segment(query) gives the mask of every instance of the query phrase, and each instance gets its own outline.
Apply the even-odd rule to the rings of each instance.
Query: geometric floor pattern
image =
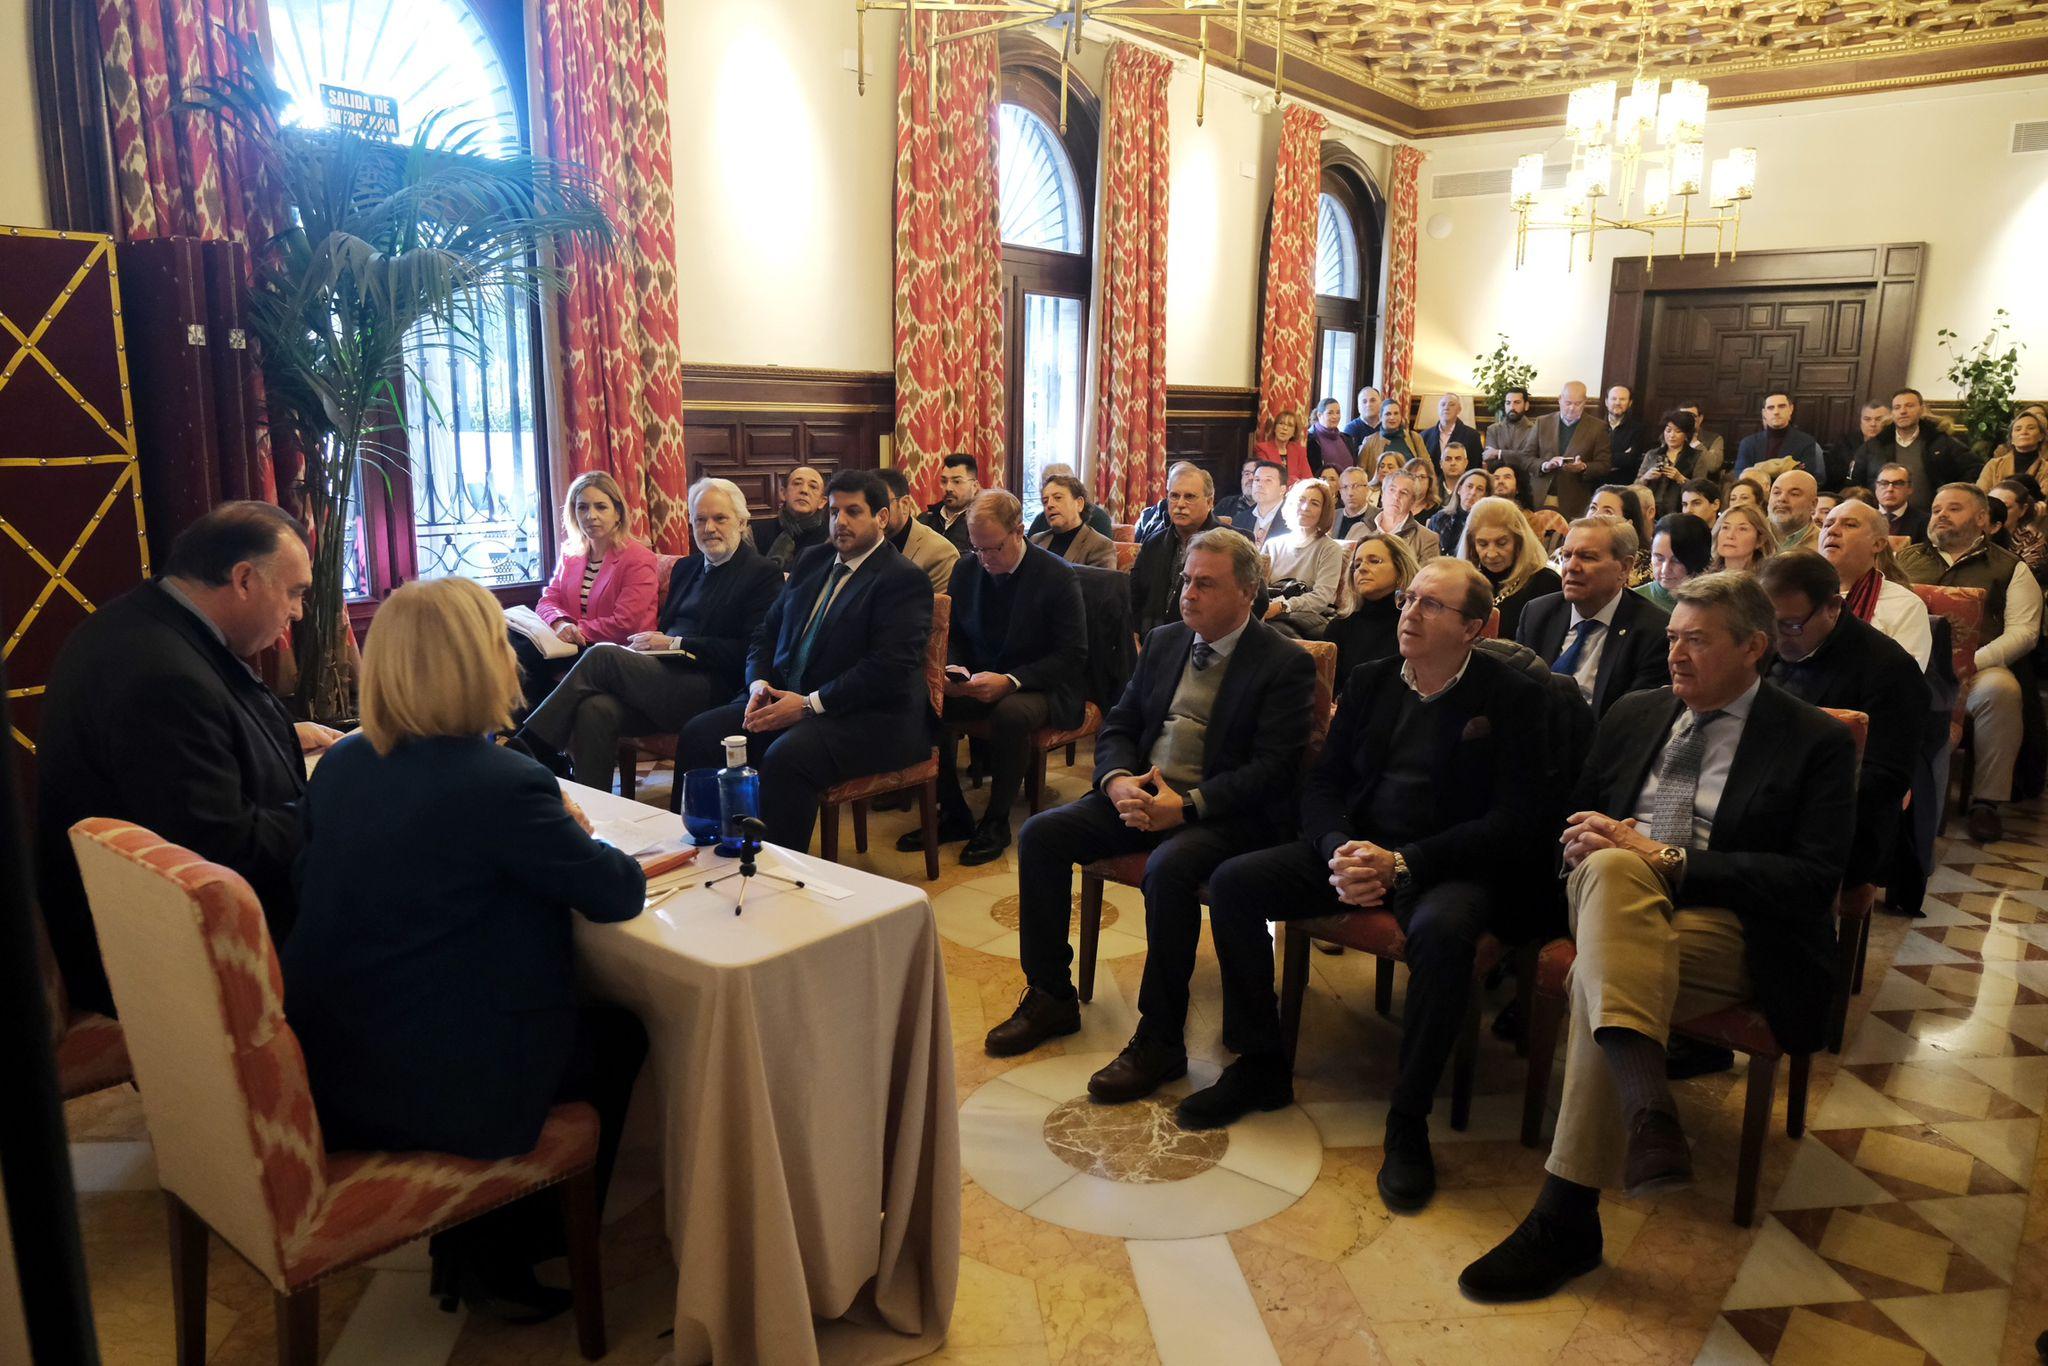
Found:
[[[1441,1099],[1432,1126],[1441,1193],[1419,1217],[1390,1213],[1374,1189],[1398,1029],[1374,1010],[1372,964],[1356,955],[1312,955],[1289,1131],[1215,1145],[1182,1143],[1154,1110],[1104,1118],[1073,1102],[1086,1072],[1128,1039],[1144,952],[1143,902],[1111,892],[1094,994],[1080,1033],[1019,1059],[989,1059],[979,1041],[1016,1003],[1015,859],[964,870],[948,845],[938,883],[922,882],[921,855],[893,851],[911,816],[874,814],[870,852],[847,860],[929,890],[940,919],[965,1147],[989,1138],[982,1121],[1001,1119],[992,1165],[964,1178],[961,1276],[949,1343],[929,1360],[982,1366],[1494,1363],[2025,1363],[2048,1320],[2048,1170],[2041,1162],[2041,1118],[2048,1109],[2048,820],[2039,804],[2012,813],[2003,845],[1946,842],[1922,920],[1877,917],[1865,990],[1853,1003],[1845,1054],[1815,1058],[1806,1138],[1785,1137],[1783,1084],[1766,1152],[1756,1229],[1729,1221],[1744,1090],[1742,1071],[1680,1083],[1676,1094],[1697,1162],[1693,1188],[1651,1199],[1603,1201],[1606,1265],[1548,1301],[1516,1306],[1471,1305],[1454,1288],[1457,1269],[1514,1227],[1542,1179],[1542,1156],[1516,1142],[1524,1061],[1483,1032],[1470,1126],[1453,1135]],[[137,1098],[125,1088],[67,1106],[102,1356],[109,1364],[170,1362],[170,1278],[162,1205]],[[403,1251],[322,1287],[322,1343],[329,1366],[565,1366],[579,1359],[567,1322],[517,1329],[433,1308],[417,1251]],[[603,1247],[612,1363],[665,1363],[675,1288],[649,1153],[629,1135],[606,1215]],[[269,1300],[257,1276],[216,1245],[210,1270],[209,1364],[265,1366],[276,1358]],[[1176,1186],[1218,1182],[1248,1166],[1275,1208],[1242,1207],[1210,1225],[1150,1223],[1107,1200],[1125,1185],[1171,1209]],[[1224,1062],[1215,962],[1205,933],[1192,986],[1188,1043],[1194,1080]],[[1083,792],[1090,759],[1051,770],[1048,804]],[[1006,1167],[1023,1133],[1049,1158]],[[641,799],[666,804],[668,774],[645,778]]]

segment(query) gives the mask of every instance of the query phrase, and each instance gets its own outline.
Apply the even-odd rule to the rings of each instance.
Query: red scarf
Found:
[[[1846,595],[1845,602],[1848,609],[1858,620],[1869,623],[1872,619],[1881,594],[1883,577],[1875,567],[1862,576]]]

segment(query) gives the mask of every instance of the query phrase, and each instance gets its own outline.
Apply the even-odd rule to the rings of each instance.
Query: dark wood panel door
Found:
[[[1869,391],[1876,339],[1874,287],[1840,286],[1733,293],[1722,290],[1652,293],[1646,321],[1645,366],[1639,407],[1652,418],[1683,403],[1700,402],[1709,425],[1729,438],[1731,457],[1734,441],[1759,427],[1762,402],[1771,391],[1789,391],[1795,404],[1794,425],[1825,442],[1856,429],[1859,407]]]

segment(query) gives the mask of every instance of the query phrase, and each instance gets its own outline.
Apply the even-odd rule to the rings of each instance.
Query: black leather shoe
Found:
[[[1428,1140],[1427,1119],[1389,1112],[1383,1162],[1378,1174],[1377,1185],[1382,1200],[1390,1210],[1406,1213],[1419,1212],[1432,1198],[1436,1188],[1436,1173]]]
[[[1573,1279],[1599,1267],[1604,1246],[1597,1216],[1590,1219],[1585,1227],[1569,1226],[1554,1216],[1533,1210],[1501,1244],[1466,1267],[1459,1277],[1459,1288],[1468,1298],[1485,1303],[1522,1302],[1549,1297]]]
[[[1176,1117],[1183,1128],[1202,1129],[1229,1125],[1255,1111],[1274,1111],[1293,1104],[1290,1068],[1280,1057],[1243,1057],[1227,1066],[1214,1084],[1181,1100]]]
[[[961,853],[959,862],[964,866],[976,866],[992,862],[1001,857],[1011,842],[1011,833],[1007,819],[982,821]]]
[[[1036,988],[1026,987],[1011,1017],[988,1032],[985,1041],[985,1050],[990,1056],[1006,1057],[1028,1052],[1048,1040],[1077,1033],[1080,1028],[1079,1000],[1075,997],[1057,997]]]
[[[1625,1158],[1624,1192],[1632,1198],[1678,1189],[1690,1184],[1693,1170],[1689,1147],[1681,1125],[1675,1117],[1660,1111],[1647,1111],[1638,1118],[1631,1131]]]
[[[1706,1043],[1680,1035],[1672,1035],[1667,1048],[1666,1076],[1671,1080],[1683,1080],[1732,1070],[1734,1063],[1733,1050]]]
[[[1187,1060],[1184,1048],[1176,1048],[1149,1040],[1141,1034],[1133,1038],[1115,1060],[1091,1076],[1088,1083],[1089,1095],[1101,1103],[1119,1103],[1137,1100],[1150,1095],[1161,1086],[1186,1074]]]
[[[937,825],[937,842],[943,844],[967,840],[974,836],[976,828],[971,816],[964,811],[957,813],[941,813]],[[914,827],[898,839],[895,846],[898,852],[909,853],[920,852],[923,848],[921,827]]]

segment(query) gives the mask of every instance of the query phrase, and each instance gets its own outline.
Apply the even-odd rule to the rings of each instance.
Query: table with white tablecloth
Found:
[[[960,1239],[960,1172],[949,1016],[939,941],[929,902],[919,889],[769,846],[761,864],[819,884],[800,891],[757,877],[736,916],[739,878],[708,889],[698,880],[629,921],[606,925],[577,921],[577,947],[584,981],[595,994],[634,1009],[646,1023],[661,1104],[667,1229],[678,1262],[677,1360],[726,1363],[903,1362],[934,1350],[944,1338],[954,1299]],[[572,784],[563,785],[604,833],[633,828],[677,840],[681,821],[667,812]],[[699,859],[712,875],[738,866],[706,849]]]

